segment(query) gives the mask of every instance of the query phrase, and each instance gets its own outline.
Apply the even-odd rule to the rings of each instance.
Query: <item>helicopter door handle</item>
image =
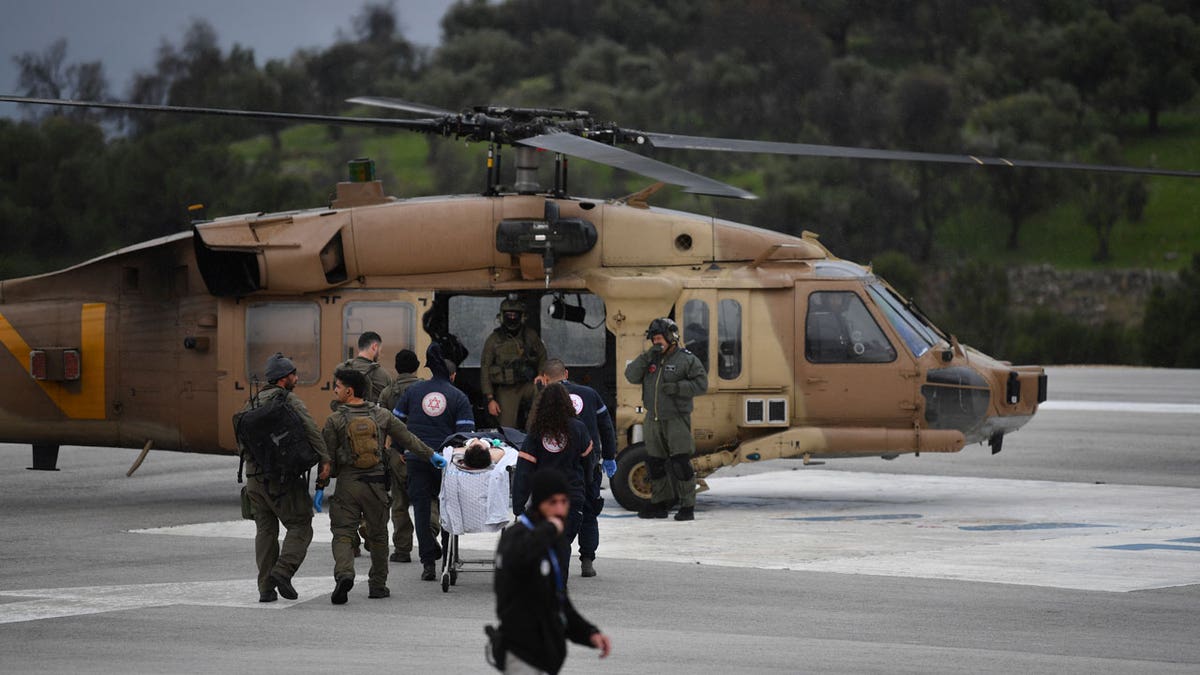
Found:
[[[828,382],[827,378],[819,377],[808,377],[805,381],[809,384],[823,384]]]

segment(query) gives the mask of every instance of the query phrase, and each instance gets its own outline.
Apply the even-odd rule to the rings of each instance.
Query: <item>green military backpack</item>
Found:
[[[356,469],[370,469],[379,465],[382,461],[382,444],[379,437],[379,428],[371,414],[370,406],[365,414],[346,415],[347,419],[346,431],[350,456],[350,462]]]

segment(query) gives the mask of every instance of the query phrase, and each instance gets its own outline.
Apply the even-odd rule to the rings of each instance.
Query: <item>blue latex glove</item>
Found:
[[[317,513],[321,513],[324,497],[324,489],[320,488],[315,491],[313,500],[313,504],[314,508]]]
[[[602,462],[603,469],[606,475],[611,479],[617,470],[617,462],[613,459],[604,459]]]
[[[440,469],[444,468],[447,464],[447,459],[439,453],[435,452],[431,458],[431,462],[435,468]]]

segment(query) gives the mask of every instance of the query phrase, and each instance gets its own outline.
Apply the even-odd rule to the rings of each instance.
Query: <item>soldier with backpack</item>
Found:
[[[386,584],[388,573],[387,523],[389,514],[389,482],[386,438],[391,438],[396,448],[403,448],[440,466],[445,466],[445,460],[409,431],[405,425],[390,412],[363,398],[370,386],[363,374],[351,369],[336,370],[334,393],[339,405],[326,422],[322,435],[334,461],[333,474],[338,478],[329,505],[335,585],[331,598],[333,604],[345,604],[355,579],[353,541],[360,522],[365,523],[371,557],[368,598],[385,598],[391,596]]]
[[[322,487],[330,475],[330,458],[321,435],[302,401],[292,393],[298,379],[294,362],[277,352],[266,361],[265,374],[268,385],[251,398],[234,418],[235,430],[247,475],[246,494],[251,505],[256,526],[255,551],[260,602],[273,602],[280,594],[287,599],[297,599],[298,595],[290,580],[303,561],[313,537],[311,521],[313,516],[306,476],[308,470],[319,461],[320,469],[317,484]],[[278,538],[280,522],[287,530],[281,549]]]

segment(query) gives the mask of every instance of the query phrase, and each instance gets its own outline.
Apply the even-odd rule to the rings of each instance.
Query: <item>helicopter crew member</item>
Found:
[[[364,374],[368,380],[369,392],[362,398],[374,403],[379,403],[381,395],[386,388],[392,381],[392,377],[378,362],[382,346],[382,337],[374,331],[366,331],[358,337],[358,352],[355,357],[347,360],[338,365],[337,369],[349,368]]]
[[[387,537],[388,499],[387,455],[391,450],[385,447],[385,437],[391,438],[395,447],[402,447],[415,455],[446,463],[389,412],[362,397],[370,386],[364,375],[352,369],[342,369],[335,372],[335,396],[340,405],[324,424],[323,438],[333,457],[337,481],[329,505],[335,585],[331,598],[332,604],[344,604],[355,577],[352,541],[360,522],[365,522],[367,539],[370,544],[369,598],[385,598],[391,596],[386,584],[388,574]]]
[[[530,405],[536,391],[533,381],[540,371],[546,359],[546,348],[536,331],[525,325],[525,307],[518,298],[511,296],[500,304],[500,324],[486,339],[481,356],[481,389],[487,400],[488,413],[503,427],[517,427],[522,406]]]
[[[495,556],[494,584],[500,625],[498,631],[489,626],[490,654],[496,665],[504,673],[558,673],[566,658],[566,640],[600,650],[600,658],[605,658],[611,651],[610,639],[575,610],[567,593],[566,578],[555,554],[556,541],[562,538],[570,502],[568,481],[554,468],[535,472],[531,481],[531,505],[519,516],[518,521],[502,532]]]
[[[562,474],[569,484],[570,506],[563,535],[559,538],[556,549],[564,580],[569,572],[571,545],[581,526],[585,509],[585,481],[584,472],[594,448],[586,425],[577,418],[571,398],[565,386],[559,382],[547,386],[541,393],[532,414],[529,430],[521,446],[512,481],[513,513],[518,516],[524,511],[531,488],[531,477],[542,471],[552,469]]]
[[[595,577],[594,559],[599,543],[598,516],[602,509],[604,501],[600,494],[602,480],[601,467],[610,478],[616,471],[615,455],[616,451],[615,430],[606,405],[598,392],[590,387],[569,381],[569,370],[560,358],[548,358],[539,377],[538,385],[545,386],[559,381],[567,390],[577,416],[587,427],[594,448],[602,451],[589,453],[584,467],[585,487],[583,519],[578,536],[582,577]]]
[[[638,356],[626,366],[625,376],[630,383],[642,385],[645,444],[648,456],[646,462],[651,481],[652,504],[638,514],[643,518],[665,518],[671,505],[677,500],[681,507],[675,516],[675,520],[693,520],[696,482],[691,460],[695,450],[691,424],[694,397],[705,393],[708,385],[707,374],[699,359],[680,344],[678,325],[671,318],[659,318],[651,322],[644,336],[653,343],[650,349]]]
[[[258,468],[249,457],[249,452],[243,452],[247,470],[247,492],[252,506],[256,528],[255,547],[260,602],[273,602],[279,595],[295,600],[298,596],[290,581],[304,559],[313,537],[312,524],[313,513],[306,481],[295,480],[278,500],[271,496]],[[298,380],[296,365],[278,351],[266,361],[264,373],[269,384],[242,408],[241,412],[264,405],[278,397],[285,397],[284,403],[295,412],[302,422],[310,445],[320,457],[317,485],[322,488],[330,476],[330,457],[320,432],[302,401],[292,392]],[[281,549],[278,537],[280,522],[287,529]]]
[[[442,448],[446,438],[457,432],[469,432],[475,429],[473,410],[467,396],[452,384],[457,371],[453,362],[444,358],[440,345],[432,342],[426,353],[426,366],[433,375],[432,379],[414,384],[405,391],[393,411],[396,417],[408,424],[413,433],[436,452]],[[412,453],[407,453],[405,459],[408,469],[408,492],[413,504],[413,518],[418,527],[416,532],[422,569],[422,580],[431,581],[435,579],[434,563],[442,554],[431,519],[432,505],[437,501],[441,485],[441,469]]]
[[[410,502],[407,490],[407,469],[402,450],[390,453],[390,466],[392,509],[393,543],[393,551],[389,559],[393,562],[411,562],[414,526],[409,513]],[[387,410],[393,410],[405,390],[411,385],[424,380],[415,374],[419,366],[418,358],[412,350],[404,349],[396,353],[394,363],[398,375],[396,379],[384,389],[380,396],[379,405]],[[436,504],[431,514],[432,527],[437,528],[438,514]]]

